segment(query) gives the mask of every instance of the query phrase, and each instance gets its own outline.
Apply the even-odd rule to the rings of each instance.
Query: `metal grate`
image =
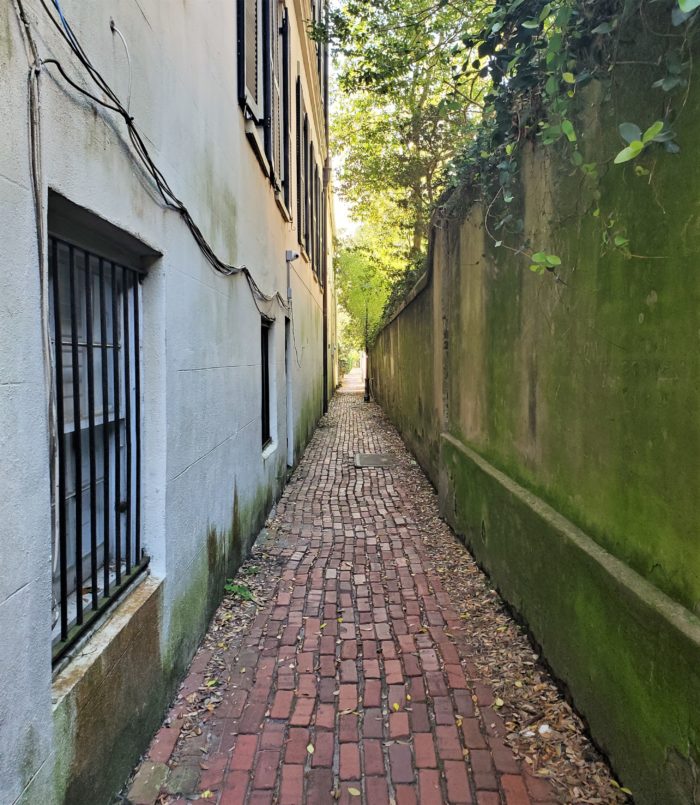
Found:
[[[58,661],[94,621],[147,566],[140,540],[141,522],[141,405],[139,272],[51,236],[49,258],[57,439],[57,486],[53,500],[55,531],[53,550],[53,659]]]
[[[358,468],[385,467],[393,466],[394,460],[390,454],[373,454],[359,453],[355,455],[354,466]]]

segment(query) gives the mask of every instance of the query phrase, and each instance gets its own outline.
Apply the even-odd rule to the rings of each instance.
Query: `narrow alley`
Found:
[[[366,802],[375,805],[462,803],[521,805],[532,802],[616,802],[625,800],[584,735],[578,722],[537,663],[531,647],[450,529],[438,519],[434,492],[377,405],[362,402],[362,384],[351,374],[318,429],[254,551],[234,580],[252,601],[228,597],[217,614],[166,721],[129,786],[126,800],[134,805],[204,801],[228,805],[286,805]],[[526,695],[529,686],[541,702],[540,719],[553,722],[514,737],[518,716],[500,717],[510,708],[504,690]],[[490,666],[489,651],[475,633],[480,628],[504,644],[491,655],[508,654],[508,669]],[[472,601],[442,587],[458,579],[452,561],[472,580]],[[388,467],[357,468],[355,459],[357,453],[386,454]],[[539,738],[540,748],[522,752],[529,736]]]

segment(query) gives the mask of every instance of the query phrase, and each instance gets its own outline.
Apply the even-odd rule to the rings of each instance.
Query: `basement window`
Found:
[[[148,563],[141,545],[141,308],[140,281],[144,273],[136,267],[53,234],[49,238],[49,271],[51,352],[55,406],[56,465],[52,510],[54,526],[52,553],[53,660],[57,663],[112,603],[142,572]],[[94,231],[83,242],[92,242]]]

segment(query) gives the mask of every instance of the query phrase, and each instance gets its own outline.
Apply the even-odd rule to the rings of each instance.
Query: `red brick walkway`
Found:
[[[376,406],[364,404],[360,394],[338,394],[278,506],[273,523],[282,564],[277,590],[247,631],[238,650],[224,698],[201,735],[179,750],[176,768],[164,767],[177,738],[177,720],[159,733],[139,776],[153,769],[163,792],[186,793],[179,800],[163,796],[162,802],[198,800],[229,805],[331,805],[335,802],[380,805],[464,803],[516,805],[557,801],[548,784],[525,773],[503,740],[506,730],[494,707],[491,690],[475,678],[465,626],[421,551],[420,529],[411,516],[411,492],[394,469],[354,469],[354,453],[386,451],[385,424]],[[196,659],[183,693],[203,685],[207,654]],[[149,802],[148,796],[133,789],[132,802]]]

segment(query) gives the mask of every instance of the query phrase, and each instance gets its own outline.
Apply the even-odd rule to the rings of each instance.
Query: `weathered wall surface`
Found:
[[[46,270],[37,257],[37,222],[29,162],[28,55],[13,1],[0,4],[0,607],[0,802],[100,804],[113,795],[146,745],[222,593],[225,577],[233,572],[282,488],[289,465],[298,460],[323,408],[323,290],[304,254],[292,265],[290,281],[295,312],[288,325],[281,307],[263,305],[275,319],[270,335],[272,445],[261,451],[261,317],[243,276],[224,277],[212,271],[176,212],[165,210],[154,187],[136,165],[122,122],[69,87],[50,64],[43,67],[39,78],[41,177],[39,220],[43,222],[45,258],[49,192],[54,191],[159,253],[142,284],[142,541],[150,560],[151,577],[125,600],[102,630],[56,678],[51,678],[52,532],[48,391],[42,335],[42,279]],[[125,104],[131,86],[130,109],[154,158],[216,252],[230,264],[247,265],[263,291],[287,297],[286,251],[299,249],[292,215],[284,215],[245,133],[245,120],[238,102],[236,3],[103,2],[62,1],[61,5],[84,47]],[[300,72],[321,170],[326,151],[315,55],[307,37],[308,2],[290,3],[292,81]],[[38,0],[23,3],[41,58],[57,58],[75,82],[97,93],[57,33]],[[129,61],[121,40],[109,30],[112,17],[128,43]],[[291,359],[285,360],[285,326],[289,327]]]
[[[434,234],[434,253],[427,286],[381,333],[371,357],[375,392],[439,488],[444,512],[508,599],[521,612],[554,669],[567,684],[596,737],[639,803],[696,803],[700,736],[700,555],[697,526],[700,516],[700,276],[695,269],[700,255],[700,158],[700,90],[695,82],[675,126],[681,155],[652,152],[643,161],[651,174],[636,176],[632,166],[607,166],[599,185],[588,184],[554,153],[526,148],[521,173],[525,227],[535,252],[542,248],[563,258],[562,284],[530,272],[526,263],[493,246],[483,226],[484,210],[463,191],[462,211]],[[580,100],[578,130],[585,158],[604,162],[621,148],[616,125],[627,120],[646,126],[663,115],[663,98],[650,91],[654,70],[636,66],[617,69],[611,88],[589,87]],[[629,239],[632,258],[601,244],[601,224],[611,217]],[[425,459],[426,446],[440,442],[439,460]],[[417,404],[428,397],[439,402],[432,410]],[[426,365],[444,369],[429,376]]]
[[[392,414],[403,435],[409,442],[420,464],[431,477],[436,477],[439,466],[439,432],[435,427],[440,402],[435,396],[440,383],[436,383],[435,347],[441,331],[436,331],[432,317],[434,290],[432,285],[422,289],[416,288],[413,299],[391,325],[379,334],[372,356],[373,360],[371,376],[372,392]]]

